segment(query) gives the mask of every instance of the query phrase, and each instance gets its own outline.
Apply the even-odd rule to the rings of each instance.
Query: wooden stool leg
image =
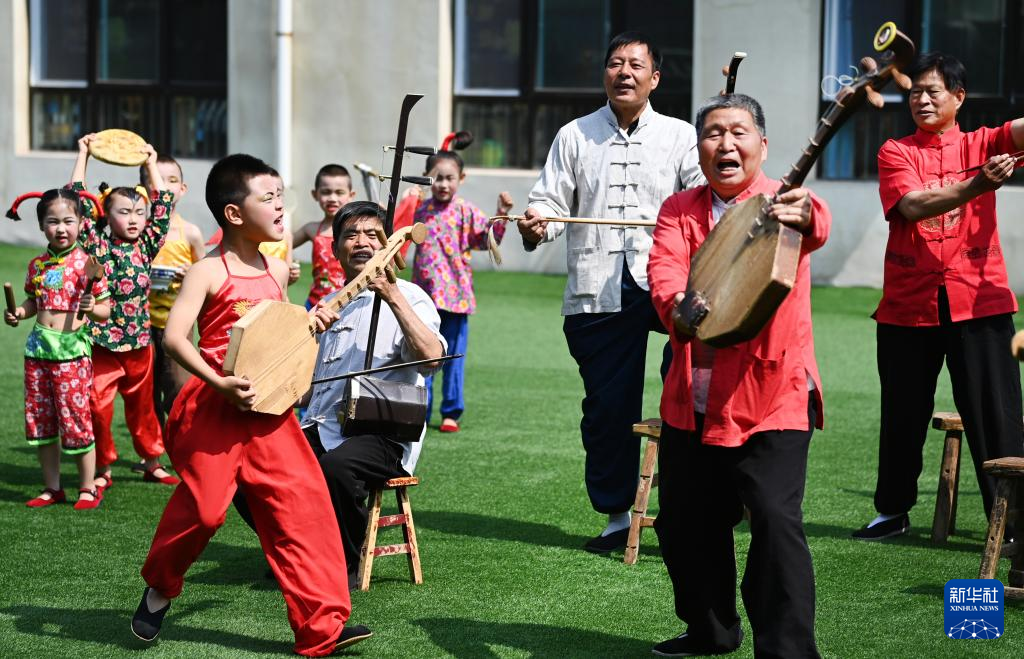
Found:
[[[1015,588],[1024,588],[1024,551],[1022,529],[1024,522],[1024,482],[1014,481],[1015,497],[1012,509],[1014,513],[1011,517],[1014,524],[1015,542],[1014,554],[1011,559],[1011,565],[1007,581],[1008,585]]]
[[[623,562],[628,565],[632,565],[637,562],[640,537],[642,530],[642,521],[646,514],[653,482],[658,452],[658,441],[653,438],[648,438],[644,453],[633,511],[632,510],[630,525]]]
[[[396,498],[400,515],[404,515],[406,520],[402,527],[404,539],[409,548],[407,556],[410,570],[410,577],[415,584],[423,584],[423,579],[411,507],[406,486],[396,489]]]
[[[1013,493],[1014,487],[1012,482],[1005,478],[997,478],[996,495],[992,508],[986,543],[982,558],[979,574],[979,579],[995,579],[1002,547],[1009,501]]]
[[[376,543],[376,539],[381,508],[382,490],[377,489],[372,492],[372,503],[369,513],[366,534],[361,553],[361,559],[359,569],[359,589],[365,592],[369,590]]]
[[[962,433],[958,433],[956,448],[955,473],[953,484],[953,492],[952,505],[949,520],[949,535],[955,535],[956,531],[956,523],[958,504],[958,498],[962,451]]]
[[[937,495],[931,538],[933,543],[944,543],[952,532],[952,528],[955,518],[955,510],[958,485],[959,457],[961,442],[961,432],[951,430],[946,434]]]

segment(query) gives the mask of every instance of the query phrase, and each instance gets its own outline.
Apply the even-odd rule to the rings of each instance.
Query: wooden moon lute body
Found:
[[[771,219],[768,215],[773,199],[763,195],[758,195],[728,209],[692,258],[686,296],[705,300],[707,314],[702,318],[689,318],[677,313],[677,329],[715,347],[725,347],[755,338],[795,284],[802,239],[800,233]],[[899,71],[909,65],[915,53],[914,43],[889,22],[882,25],[874,39],[875,51],[883,54],[880,65],[868,56],[860,61],[862,73],[853,84],[842,89],[820,120],[815,134],[797,162],[783,179],[777,195],[801,185],[824,147],[846,119],[866,100],[879,108],[884,102],[878,91],[893,79],[904,89],[910,89],[910,79]]]
[[[280,414],[290,408],[308,390],[313,375],[318,347],[315,337],[314,315],[301,306],[279,301],[263,300],[233,325],[224,364],[224,373],[249,379],[257,394],[252,410],[270,414]],[[342,308],[363,291],[373,279],[385,273],[385,268],[393,261],[398,270],[406,267],[398,251],[408,239],[418,244],[425,239],[427,231],[425,225],[417,224],[396,232],[386,241],[386,245],[369,260],[360,274],[347,284],[326,306],[335,310]]]

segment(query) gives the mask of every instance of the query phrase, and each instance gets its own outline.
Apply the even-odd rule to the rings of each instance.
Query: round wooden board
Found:
[[[140,150],[146,146],[146,141],[141,137],[133,132],[122,129],[107,129],[96,134],[89,146],[90,155],[99,160],[113,165],[133,167],[141,165],[146,162],[147,155]]]

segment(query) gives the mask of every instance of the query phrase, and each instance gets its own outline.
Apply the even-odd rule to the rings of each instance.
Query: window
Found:
[[[823,78],[821,111],[826,108],[838,87],[830,76],[855,73],[851,68],[863,55],[871,54],[870,42],[878,25],[892,19],[916,44],[919,52],[937,50],[954,55],[966,65],[968,77],[968,96],[957,117],[961,127],[966,132],[982,126],[995,126],[1024,114],[1024,67],[1018,66],[1024,59],[1024,41],[1005,36],[1018,34],[1024,23],[1024,0],[975,0],[968,4],[950,0],[826,0],[823,25]],[[916,130],[906,103],[906,95],[891,84],[885,91],[886,106],[880,110],[868,107],[853,115],[824,151],[819,166],[819,177],[832,179],[877,179],[877,151],[886,139],[907,136]],[[1021,183],[1020,177],[1013,177],[1010,183]]]
[[[30,58],[31,149],[75,150],[77,138],[84,133],[109,128],[125,128],[136,132],[162,150],[179,157],[216,158],[227,152],[227,54],[227,8],[225,0],[29,0]]]
[[[693,18],[693,0],[456,0],[454,6],[454,86],[453,129],[471,130],[476,138],[474,146],[463,154],[468,165],[488,167],[541,168],[558,128],[577,117],[588,114],[607,102],[602,83],[604,52],[611,37],[625,30],[639,30],[647,34],[661,50],[664,59],[659,87],[652,95],[651,102],[661,113],[688,118],[690,114]]]

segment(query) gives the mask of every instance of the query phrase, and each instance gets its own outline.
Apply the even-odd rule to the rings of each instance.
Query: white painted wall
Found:
[[[289,193],[296,223],[318,219],[319,211],[309,194],[317,168],[331,161],[350,166],[362,160],[389,174],[391,157],[382,158],[380,146],[394,142],[400,104],[405,92],[425,94],[411,115],[409,143],[437,145],[450,128],[452,75],[450,23],[451,0],[395,0],[388,2],[301,0],[295,3],[293,164],[296,184]],[[720,69],[737,49],[749,53],[739,72],[737,90],[755,96],[766,109],[769,143],[768,174],[777,178],[789,168],[813,131],[817,119],[821,0],[697,0],[694,37],[695,58],[693,91],[696,104],[723,87]],[[273,163],[278,159],[274,137],[275,0],[229,0],[228,70],[229,150],[250,152]],[[11,25],[10,39],[0,41],[0,145],[0,205],[5,206],[22,191],[58,186],[68,181],[74,155],[28,151],[28,33],[25,0],[0,0],[0,25]],[[835,218],[830,242],[813,258],[814,281],[825,284],[880,286],[886,231],[874,182],[809,181],[809,185],[829,203]],[[460,193],[490,214],[499,191],[510,190],[521,212],[538,171],[471,169]],[[1010,186],[998,193],[1002,241],[1014,289],[1024,293],[1024,188]],[[505,269],[565,273],[565,248],[562,240],[525,254],[513,225],[502,248]],[[181,213],[210,234],[215,227],[202,198],[209,161],[182,161],[185,179],[193,188],[180,204]],[[16,224],[5,220],[0,241],[43,245],[42,236],[33,220]],[[130,183],[136,172],[95,163],[90,167],[89,182]],[[408,156],[404,173],[421,174],[424,157]],[[480,271],[492,267],[483,252],[473,262]],[[26,205],[24,216],[31,218],[35,211]],[[308,247],[296,255],[308,261]],[[356,188],[364,194],[357,175]]]

